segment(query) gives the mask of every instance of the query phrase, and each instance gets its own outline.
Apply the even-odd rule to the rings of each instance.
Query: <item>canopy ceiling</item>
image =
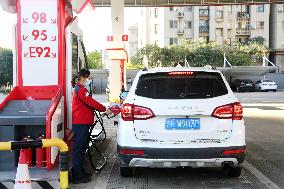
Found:
[[[211,5],[209,6],[215,5],[219,5],[240,4],[244,4],[251,5],[249,4],[268,3],[284,3],[284,1],[282,0],[125,0],[124,3],[126,7],[154,7],[175,6],[190,6],[188,5],[196,6],[205,5],[203,6]],[[83,7],[86,2],[86,1],[91,2],[93,3],[95,7],[109,7],[110,5],[111,0],[69,0],[72,4],[74,12],[75,11],[77,11]],[[9,12],[14,13],[16,12],[16,0],[0,0],[0,3],[3,9]]]

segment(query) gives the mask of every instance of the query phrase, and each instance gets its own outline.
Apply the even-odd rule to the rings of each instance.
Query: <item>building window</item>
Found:
[[[200,20],[199,23],[200,26],[207,26],[205,27],[209,26],[209,20]]]
[[[190,21],[185,21],[185,29],[191,29],[192,27],[192,22]]]
[[[155,18],[159,17],[158,16],[158,8],[155,8],[154,11]]]
[[[259,21],[257,22],[256,23],[256,29],[264,29],[264,21]]]
[[[158,34],[158,24],[155,24],[154,26],[154,30],[155,34]]]
[[[199,12],[199,16],[204,17],[208,17],[209,15],[209,10],[207,9],[200,9]]]
[[[178,43],[178,39],[176,38],[169,38],[169,44],[172,45],[177,44]]]
[[[282,21],[282,29],[284,29],[284,21]]]
[[[231,46],[232,43],[232,39],[230,38],[228,38],[228,41]]]
[[[170,11],[174,11],[174,7],[170,7],[169,9]]]
[[[232,13],[232,5],[229,5],[228,8],[228,12],[231,13]]]
[[[170,28],[177,28],[177,24],[178,25],[176,20],[170,20],[169,23]]]
[[[223,11],[221,10],[217,10],[216,13],[216,18],[219,19],[223,19]]]
[[[237,12],[242,12],[249,13],[250,7],[249,5],[236,5],[236,8]]]
[[[199,40],[202,41],[203,41],[207,43],[209,42],[209,37],[199,37]]]
[[[223,30],[219,28],[217,28],[216,31],[216,37],[222,37],[223,34]]]
[[[257,12],[264,12],[264,4],[260,4],[262,5],[258,5],[257,8]]]
[[[187,6],[186,9],[186,11],[191,12],[192,12],[192,6]]]

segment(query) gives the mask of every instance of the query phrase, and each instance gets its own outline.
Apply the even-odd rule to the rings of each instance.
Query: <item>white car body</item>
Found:
[[[240,120],[231,120],[234,118],[220,119],[212,116],[213,111],[218,107],[230,104],[236,103],[233,109],[240,110],[242,115],[242,108],[223,75],[219,71],[203,68],[159,68],[146,71],[140,71],[136,77],[125,101],[122,110],[122,117],[119,118],[117,137],[118,154],[121,168],[134,167],[169,167],[173,168],[178,167],[220,167],[228,164],[232,167],[238,166],[243,162],[245,155],[245,126],[241,115]],[[175,75],[186,73],[201,74],[216,74],[224,82],[224,86],[227,90],[226,94],[212,98],[176,99],[156,99],[140,96],[136,94],[137,86],[142,75],[147,78],[149,74],[161,74],[163,78],[172,76],[163,76],[171,73]],[[127,121],[123,116],[125,111],[133,105],[139,107],[136,111],[152,112],[154,115],[146,120],[137,120]],[[197,124],[200,123],[200,129],[182,129],[177,127],[188,127],[192,124],[198,128]],[[144,119],[142,115],[134,115],[138,118]],[[192,121],[197,121],[198,123],[191,124]],[[228,150],[227,155],[223,154]],[[233,152],[241,152],[236,154]],[[190,119],[189,121],[183,119]]]
[[[255,89],[258,91],[271,91],[269,90],[276,92],[277,88],[278,88],[276,83],[274,81],[268,80],[260,80],[256,82],[255,85]]]

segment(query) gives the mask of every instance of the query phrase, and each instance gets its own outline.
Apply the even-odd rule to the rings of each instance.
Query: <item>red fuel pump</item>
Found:
[[[37,148],[36,151],[36,167],[46,167],[46,148]],[[45,139],[45,136],[44,135],[40,135],[37,139],[38,140]]]
[[[32,149],[27,149],[23,150],[26,155],[26,158],[28,166],[31,167],[32,165]],[[29,136],[27,136],[23,138],[23,141],[30,141],[33,139]]]

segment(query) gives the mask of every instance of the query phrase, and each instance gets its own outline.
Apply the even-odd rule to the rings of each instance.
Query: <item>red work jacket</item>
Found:
[[[106,111],[106,108],[101,104],[95,100],[90,95],[88,91],[84,86],[79,83],[77,83],[73,92],[72,107],[72,124],[93,124],[94,120],[94,110],[96,110],[102,112]]]

